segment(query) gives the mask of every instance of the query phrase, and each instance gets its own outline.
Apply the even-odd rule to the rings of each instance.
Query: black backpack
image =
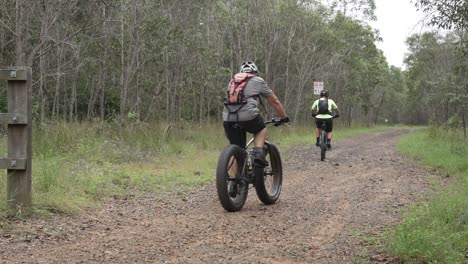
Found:
[[[320,98],[318,104],[318,114],[330,114],[328,103],[328,99],[326,98]]]

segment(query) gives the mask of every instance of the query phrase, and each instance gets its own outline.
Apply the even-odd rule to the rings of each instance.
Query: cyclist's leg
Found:
[[[254,142],[255,146],[253,150],[252,154],[254,158],[254,162],[261,166],[267,166],[268,164],[265,158],[265,152],[263,148],[266,138],[267,133],[267,129],[265,125],[263,117],[259,115],[253,119],[248,121],[242,122],[242,126],[246,129],[247,132],[254,134]]]
[[[231,144],[237,145],[241,147],[242,148],[244,148],[246,144],[246,131],[235,122],[224,122],[223,125],[224,126],[225,134]],[[230,167],[229,171],[230,175],[237,175],[237,166],[238,168],[237,161],[233,158],[235,157],[231,157],[231,159],[229,162]]]
[[[332,138],[333,124],[333,120],[331,119],[327,120],[326,121],[326,131],[328,135],[327,137],[330,141]]]
[[[330,148],[331,148],[331,143],[333,127],[333,120],[331,119],[327,120],[326,119],[326,124],[327,140],[327,147]]]
[[[321,125],[323,121],[319,119],[316,119],[315,121],[316,127],[315,131],[316,139],[316,144],[314,145],[319,146],[319,141],[321,129]]]
[[[262,148],[265,142],[267,134],[267,128],[265,127],[254,135],[254,141],[255,147]]]

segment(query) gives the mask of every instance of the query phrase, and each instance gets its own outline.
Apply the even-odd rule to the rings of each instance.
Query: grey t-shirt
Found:
[[[229,114],[228,109],[224,105],[223,118],[224,121],[233,121],[231,122],[240,121],[246,121],[254,119],[259,113],[259,104],[260,104],[258,96],[264,97],[265,98],[273,95],[273,92],[268,86],[263,78],[256,76],[249,80],[244,88],[244,94],[247,99],[247,103],[237,112],[238,116],[238,120],[236,114]]]

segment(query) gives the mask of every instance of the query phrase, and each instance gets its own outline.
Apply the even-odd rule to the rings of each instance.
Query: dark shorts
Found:
[[[317,119],[315,120],[316,126],[317,128],[321,128],[322,123],[325,123],[326,126],[325,131],[328,132],[332,132],[333,128],[333,121],[330,117],[330,119]]]
[[[259,115],[253,119],[248,121],[230,122],[225,121],[223,124],[226,136],[231,144],[234,144],[244,148],[247,142],[246,141],[247,132],[254,134],[256,134],[266,127],[264,123],[264,118],[260,115]]]

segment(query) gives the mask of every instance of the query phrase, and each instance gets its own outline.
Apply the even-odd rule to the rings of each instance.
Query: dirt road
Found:
[[[390,131],[374,133],[335,142],[333,150],[327,153],[327,161],[320,162],[319,151],[315,146],[307,145],[297,147],[283,154],[284,170],[283,192],[278,203],[272,206],[265,206],[260,203],[252,189],[249,196],[243,211],[236,213],[226,213],[219,204],[214,184],[183,194],[136,195],[125,200],[114,200],[106,202],[100,210],[89,211],[87,216],[73,217],[56,217],[50,220],[28,220],[18,225],[24,232],[4,233],[0,240],[0,263],[351,263],[362,260],[372,262],[374,256],[380,253],[376,247],[368,245],[365,238],[382,231],[400,220],[402,208],[415,201],[420,193],[428,186],[426,182],[431,173],[396,154],[395,145],[399,137],[409,130],[395,129]]]

